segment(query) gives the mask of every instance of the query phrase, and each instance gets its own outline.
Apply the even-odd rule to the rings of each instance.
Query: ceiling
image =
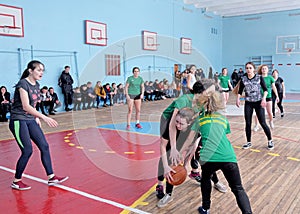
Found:
[[[228,17],[245,15],[249,15],[265,13],[282,11],[300,9],[300,0],[182,0],[186,4],[193,4],[197,8],[202,9],[203,12],[212,12],[223,17]]]

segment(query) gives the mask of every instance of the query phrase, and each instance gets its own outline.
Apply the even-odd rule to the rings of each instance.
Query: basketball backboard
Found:
[[[87,20],[85,21],[86,39],[86,44],[97,45],[102,46],[106,46],[107,44],[107,28],[106,24],[98,22]]]
[[[192,48],[192,40],[189,38],[183,38],[183,36],[180,40],[181,53],[184,54],[191,54]]]
[[[157,33],[153,32],[146,31],[142,31],[142,39],[143,49],[145,50],[149,50],[156,51],[157,49],[158,44],[157,43]]]
[[[277,36],[276,41],[276,54],[285,54],[289,55],[295,53],[300,53],[300,35],[289,35],[287,36]]]
[[[23,9],[18,7],[11,6],[0,4],[0,35],[9,36],[24,37],[23,20]]]

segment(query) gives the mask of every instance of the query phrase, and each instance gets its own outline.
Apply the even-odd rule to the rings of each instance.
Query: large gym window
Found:
[[[106,56],[105,54],[106,71],[106,75],[109,76],[120,76],[120,55],[113,55],[107,54]]]

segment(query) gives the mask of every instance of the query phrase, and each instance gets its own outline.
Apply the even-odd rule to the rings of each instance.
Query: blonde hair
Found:
[[[188,107],[183,107],[185,108],[180,109],[177,114],[177,116],[181,116],[179,117],[186,119],[187,123],[189,124],[199,115],[197,114],[196,114],[194,110]]]
[[[267,67],[267,68],[269,67],[265,64],[263,64],[259,66],[257,70],[257,73],[260,75],[262,75],[262,69],[263,67]]]
[[[206,113],[208,113],[210,114],[217,111],[225,108],[224,104],[223,97],[219,91],[212,91],[214,92],[207,93],[207,94],[200,97],[198,101],[199,102],[198,104],[204,108]]]

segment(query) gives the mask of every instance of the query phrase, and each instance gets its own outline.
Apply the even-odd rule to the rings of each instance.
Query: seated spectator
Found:
[[[48,115],[45,111],[47,106],[48,108],[49,106],[49,110],[48,111],[50,115],[55,115],[54,111],[54,103],[52,101],[52,96],[51,98],[49,91],[48,93],[48,88],[47,86],[43,86],[40,91],[41,91],[40,98],[40,102],[38,102],[36,106],[36,109],[38,112],[40,108],[42,113],[43,114],[47,116]]]
[[[1,86],[0,91],[1,91],[0,104],[1,102],[0,111],[1,115],[0,122],[7,122],[8,120],[6,116],[7,113],[10,112],[11,106],[10,97],[10,93],[8,92],[6,87],[5,86]]]
[[[54,103],[53,111],[56,112],[56,109],[60,107],[62,105],[58,97],[57,93],[54,92],[54,88],[53,87],[49,87],[49,93],[52,99],[53,105]]]
[[[87,101],[86,99],[87,105],[87,109],[92,109],[90,108],[94,107],[94,105],[96,97],[95,92],[94,94],[94,89],[92,87],[92,82],[87,82]]]
[[[85,84],[84,84],[80,86],[81,100],[82,106],[82,110],[86,110],[87,109],[86,106],[88,99],[87,85]]]
[[[75,89],[74,87],[73,93],[74,91],[73,96],[73,102],[74,106],[73,107],[73,111],[80,110],[81,110],[81,102],[82,98],[81,97],[80,87],[76,87]]]
[[[145,84],[144,99],[146,101],[152,101],[153,90],[153,82],[145,81],[144,86]],[[150,85],[151,83],[152,85]]]
[[[112,94],[111,93],[112,97],[113,104],[117,104],[117,95],[116,97],[117,93],[117,88],[116,83],[112,83],[112,88],[111,86]]]
[[[107,107],[106,100],[106,93],[103,86],[102,87],[101,81],[97,81],[97,82],[94,88],[94,91],[96,95],[96,108],[99,108],[100,102],[101,101],[103,101],[103,107]]]
[[[116,94],[117,99],[117,103],[120,104],[124,104],[125,102],[125,97],[124,88],[122,83],[120,83],[119,85],[118,83],[117,90],[117,96]]]
[[[104,89],[106,93],[106,102],[109,101],[110,102],[110,106],[113,106],[112,98],[114,93],[113,93],[109,83],[106,83],[106,84]]]

